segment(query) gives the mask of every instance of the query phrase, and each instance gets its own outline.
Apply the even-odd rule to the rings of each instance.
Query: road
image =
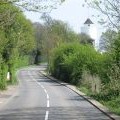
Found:
[[[39,66],[41,67],[33,66],[35,67],[31,67],[20,70],[18,74],[18,78],[20,82],[19,89],[16,91],[14,96],[10,99],[8,103],[3,106],[0,110],[0,120],[110,120],[110,118],[109,118],[96,108],[88,102],[82,97],[77,94],[68,88],[57,83],[47,78],[40,73],[40,70],[44,70],[44,66]]]

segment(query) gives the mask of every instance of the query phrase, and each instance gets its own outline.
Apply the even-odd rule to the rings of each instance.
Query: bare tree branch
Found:
[[[105,18],[105,15],[108,19],[107,23],[112,27],[116,28],[118,31],[120,27],[120,1],[118,0],[85,0],[85,1],[87,4],[88,5],[93,8],[101,12],[104,16]]]

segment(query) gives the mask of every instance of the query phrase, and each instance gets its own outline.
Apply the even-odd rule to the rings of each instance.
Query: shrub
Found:
[[[7,83],[6,79],[7,73],[7,67],[4,62],[1,55],[0,56],[0,89],[3,89],[1,90],[6,89]]]
[[[101,55],[95,51],[93,47],[87,45],[83,45],[75,43],[69,43],[59,46],[61,47],[56,48],[52,51],[52,55],[50,61],[50,73],[56,77],[67,82],[74,84],[79,84],[82,78],[83,71],[85,70],[90,71],[91,74],[97,74],[99,73],[100,65],[99,61],[97,60],[101,59]]]

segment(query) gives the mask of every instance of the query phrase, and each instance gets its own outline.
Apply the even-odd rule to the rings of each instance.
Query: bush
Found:
[[[50,69],[49,69],[51,74],[60,79],[65,81],[76,85],[79,84],[82,78],[83,71],[85,70],[90,71],[91,74],[99,74],[100,68],[100,64],[99,62],[101,58],[101,55],[95,51],[93,47],[87,45],[83,45],[75,43],[69,43],[59,46],[61,47],[56,48],[52,51],[52,55],[50,59]]]
[[[112,111],[118,113],[116,114],[120,114],[119,104],[120,100],[120,51],[120,36],[118,36],[118,38],[114,41],[113,48],[108,52],[101,54],[95,50],[92,46],[78,44],[76,43],[69,43],[61,45],[57,48],[53,49],[51,57],[49,63],[49,72],[54,76],[66,82],[68,82],[75,85],[79,85],[79,89],[98,100],[109,107]]]
[[[7,73],[7,67],[2,59],[1,54],[0,57],[0,89],[2,89],[2,90],[6,89],[7,83],[6,79]]]

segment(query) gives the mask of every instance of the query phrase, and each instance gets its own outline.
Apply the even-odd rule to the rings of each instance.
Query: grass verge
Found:
[[[101,96],[100,98],[98,93],[98,95],[93,95],[91,91],[87,88],[84,86],[81,86],[77,87],[77,88],[88,96],[93,98],[94,99],[98,101],[109,109],[110,111],[111,112],[117,115],[120,115],[120,96],[116,97],[111,98],[113,99],[107,100],[101,99]]]

